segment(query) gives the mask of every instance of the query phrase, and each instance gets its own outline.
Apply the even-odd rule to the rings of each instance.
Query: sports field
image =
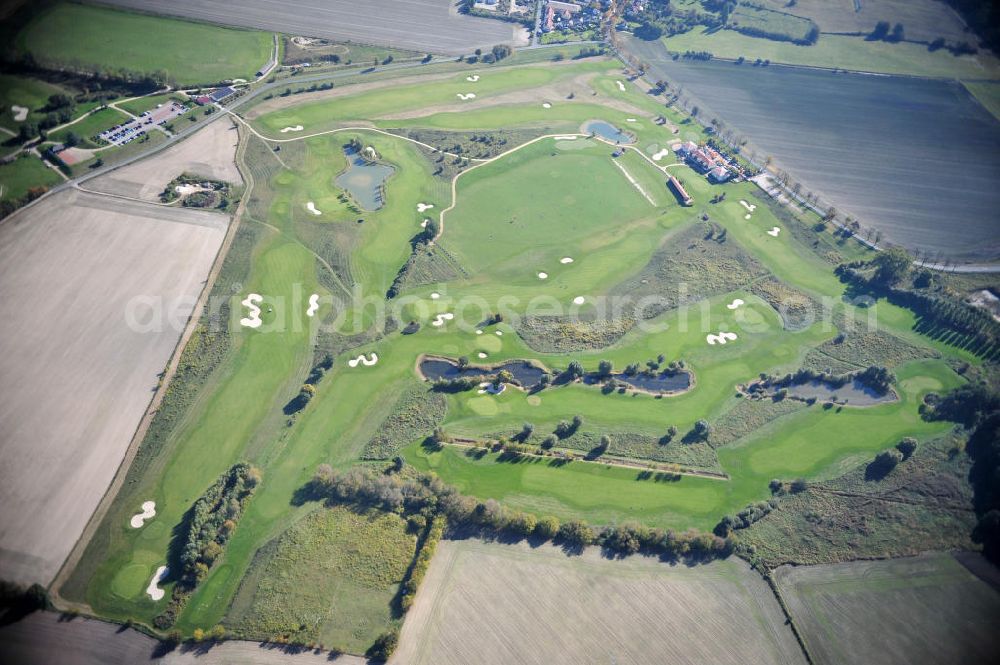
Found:
[[[249,78],[271,58],[272,40],[270,33],[249,30],[227,29],[212,25],[73,3],[60,3],[43,12],[29,23],[17,36],[15,46],[21,52],[31,53],[36,59],[53,67],[79,68],[88,71],[123,68],[132,72],[147,74],[164,71],[168,79],[180,85],[208,85],[231,78]]]
[[[186,348],[173,381],[122,486],[59,594],[103,616],[192,633],[221,624],[231,635],[261,639],[274,632],[295,643],[318,642],[360,653],[400,617],[392,594],[420,521],[354,525],[357,530],[373,529],[386,544],[374,570],[336,567],[361,549],[303,489],[321,463],[343,471],[364,460],[378,468],[398,456],[418,470],[431,470],[466,494],[545,516],[615,525],[631,519],[666,529],[711,529],[722,516],[769,497],[771,479],[830,478],[908,435],[924,441],[948,426],[921,421],[916,410],[925,395],[962,384],[948,359],[981,362],[969,353],[917,334],[913,313],[884,302],[862,309],[851,304],[828,256],[865,257],[814,224],[773,210],[749,182],[715,186],[678,161],[668,146],[680,140],[704,140],[703,130],[629,82],[609,59],[585,59],[544,66],[496,67],[335,88],[333,93],[271,98],[243,112],[236,161],[246,188],[240,226],[212,292],[214,304]],[[415,369],[424,353],[485,363],[530,358],[557,374],[575,360],[591,372],[605,359],[618,371],[682,361],[694,380],[683,393],[658,395],[557,380],[532,394],[511,385],[498,395],[482,387],[430,394]],[[793,411],[758,410],[735,390],[761,373],[794,372],[842,332],[852,341],[837,348],[850,368],[882,363],[893,371],[894,400],[867,407],[814,405]],[[262,479],[217,556],[188,594],[175,574],[161,581],[164,598],[154,601],[145,591],[153,572],[176,555],[175,530],[214,479],[239,460],[258,467]],[[436,423],[451,435],[494,440],[520,432],[526,422],[534,426],[524,443],[535,450],[551,432],[563,431],[556,451],[587,453],[606,435],[611,443],[597,460],[554,464],[552,457],[511,458],[449,445],[437,449],[422,444]],[[366,210],[335,183],[348,166],[347,146],[389,169],[378,209]],[[623,155],[582,127],[599,119],[635,137]],[[767,618],[773,640],[761,659],[790,663],[783,627]],[[734,659],[729,644],[701,640],[689,660]],[[682,208],[665,188],[667,174],[681,178],[696,204]],[[369,592],[320,610],[367,574]],[[156,501],[156,517],[139,528],[129,524],[144,501]],[[628,297],[650,297],[658,305],[647,312],[629,306]],[[270,625],[267,608],[274,602],[294,609]],[[696,437],[701,419],[729,438]],[[311,574],[310,556],[332,568],[320,579]],[[814,318],[792,321],[785,305],[791,302]],[[666,646],[693,621],[683,624],[657,638]],[[726,563],[722,587],[741,577]],[[736,335],[723,344],[711,342],[722,330]],[[560,427],[576,415],[581,420],[570,434]],[[214,146],[233,150],[227,133]],[[657,603],[673,592],[669,579]]]

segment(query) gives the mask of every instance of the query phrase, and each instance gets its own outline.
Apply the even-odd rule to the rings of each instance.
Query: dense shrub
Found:
[[[261,477],[259,470],[246,463],[238,463],[225,472],[208,488],[187,513],[182,524],[182,537],[179,542],[180,550],[177,556],[180,567],[171,600],[167,607],[154,621],[154,625],[161,630],[173,625],[184,604],[197,585],[207,576],[213,564],[221,555],[245,508],[246,504],[260,483]]]
[[[489,534],[522,537],[529,533],[540,540],[551,540],[573,550],[592,544],[598,544],[613,553],[627,554],[632,552],[634,539],[642,551],[666,557],[703,559],[728,556],[732,550],[732,541],[697,531],[679,533],[648,528],[638,525],[625,525],[602,530],[599,536],[591,526],[580,520],[571,520],[561,524],[554,518],[546,517],[536,521],[534,516],[510,509],[493,500],[481,502],[473,497],[463,495],[433,474],[386,474],[369,467],[356,467],[343,472],[336,472],[328,465],[321,465],[310,482],[300,492],[303,497],[364,505],[405,514],[419,513],[433,518],[443,517],[452,528],[478,530]]]

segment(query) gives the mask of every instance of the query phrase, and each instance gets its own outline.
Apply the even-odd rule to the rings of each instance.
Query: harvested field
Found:
[[[148,0],[110,0],[109,4],[138,10],[167,13],[195,20],[344,41],[377,44],[402,49],[454,54],[467,53],[475,48],[513,42],[515,25],[492,20],[459,15],[451,0],[375,0],[368,2],[364,12],[358,12],[356,3],[349,0],[332,0],[319,4],[296,0],[282,4],[282,11],[276,12],[272,3],[261,0],[181,0],[166,5]]]
[[[203,212],[138,205],[78,192],[65,191],[0,225],[0,297],[6,306],[0,328],[0,456],[5,460],[0,476],[0,566],[6,578],[26,582],[49,582],[71,549],[112,478],[180,334],[225,233],[227,218]],[[163,323],[150,332],[127,325],[131,302],[137,296],[162,302]],[[143,324],[149,323],[149,304],[136,310]],[[101,396],[96,403],[82,397]]]
[[[411,665],[421,663],[450,664],[619,662],[624,663],[661,663],[668,652],[672,663],[800,663],[805,662],[777,603],[764,581],[743,562],[735,559],[695,567],[673,566],[643,557],[608,561],[593,547],[579,556],[568,556],[554,546],[509,545],[467,540],[442,542],[404,623],[399,648],[390,662]]]
[[[163,665],[288,665],[360,665],[368,661],[348,654],[334,657],[325,652],[286,652],[281,647],[231,639],[207,649],[200,646],[189,646],[167,653],[157,641],[137,631],[101,621],[81,618],[65,621],[60,614],[52,612],[37,612],[17,623],[0,628],[0,661],[18,665],[50,665],[57,662],[63,665],[137,665],[143,663],[157,663]]]
[[[185,140],[168,148],[150,159],[142,160],[89,181],[85,187],[96,191],[157,202],[166,185],[182,173],[186,173],[235,184],[242,184],[242,179],[235,165],[235,151],[238,138],[237,130],[231,121],[223,119],[211,123]]]
[[[913,558],[802,567],[781,567],[774,573],[777,584],[816,664],[861,664],[868,665],[924,663],[992,663],[1000,647],[1000,634],[996,630],[996,618],[1000,613],[1000,594],[948,554],[932,554]]]
[[[914,78],[839,74],[794,67],[741,67],[729,62],[671,62],[661,44],[628,40],[636,55],[650,62],[653,75],[683,86],[686,95],[697,101],[706,117],[716,117],[750,139],[762,155],[773,155],[776,164],[811,191],[842,212],[856,217],[863,227],[882,231],[882,239],[914,249],[944,252],[945,256],[963,262],[1000,257],[995,220],[1000,197],[990,184],[1000,175],[1000,124],[957,82]],[[965,167],[970,154],[978,155],[975,170]]]

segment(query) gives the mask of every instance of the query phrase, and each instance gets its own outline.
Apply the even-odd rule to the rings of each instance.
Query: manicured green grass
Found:
[[[117,107],[127,112],[137,116],[160,105],[173,101],[177,101],[188,106],[193,106],[193,102],[183,95],[175,93],[167,93],[167,94],[144,96],[129,101],[116,104]]]
[[[894,74],[956,78],[1000,78],[1000,61],[986,50],[972,56],[955,56],[943,49],[931,53],[924,45],[906,42],[892,43],[881,41],[866,41],[863,37],[823,34],[815,45],[799,46],[792,43],[746,36],[731,30],[708,31],[700,28],[664,39],[667,49],[673,52],[707,51],[718,57],[732,59],[743,57],[752,62],[758,58],[776,63]]]
[[[374,433],[416,384],[414,366],[421,353],[502,359],[533,358],[556,370],[578,358],[588,370],[607,358],[619,369],[663,355],[669,361],[683,359],[696,378],[694,387],[682,395],[603,394],[599,388],[577,384],[552,387],[532,396],[513,388],[498,396],[467,392],[447,395],[446,431],[474,436],[519,429],[527,421],[547,435],[559,421],[580,413],[586,434],[614,431],[657,437],[674,424],[683,435],[700,419],[715,420],[739,403],[734,388],[760,374],[796,370],[811,350],[837,335],[837,327],[822,319],[796,333],[784,329],[778,313],[746,286],[714,290],[703,303],[665,313],[601,351],[535,354],[517,337],[515,324],[537,295],[566,308],[577,295],[587,297],[586,312],[601,295],[640,272],[661,245],[712,257],[704,242],[679,241],[705,217],[760,264],[752,279],[768,273],[844,315],[871,316],[877,325],[921,347],[930,343],[912,331],[914,315],[882,303],[864,310],[843,303],[844,286],[798,234],[766,235],[780,221],[763,205],[746,221],[740,199],[755,200],[756,190],[750,183],[714,187],[686,167],[673,167],[696,201],[685,209],[665,195],[664,172],[632,151],[619,162],[655,197],[653,207],[612,163],[611,147],[589,139],[565,144],[547,138],[459,177],[456,207],[445,216],[443,235],[431,251],[449,251],[466,272],[453,282],[416,287],[386,305],[384,293],[407,258],[423,217],[438,217],[452,202],[451,184],[432,175],[436,163],[403,139],[354,129],[273,146],[252,137],[245,165],[254,179],[244,223],[261,231],[232,305],[237,319],[245,313],[238,301],[250,291],[266,295],[265,324],[256,331],[234,324],[230,349],[138,480],[127,485],[113,505],[70,586],[101,615],[149,621],[164,608],[143,595],[144,583],[165,558],[172,530],[203,489],[234,461],[247,460],[262,469],[263,479],[217,565],[195,591],[176,625],[183,633],[265,614],[268,606],[320,607],[320,599],[340,614],[317,623],[317,639],[358,652],[385,623],[385,595],[374,605],[343,595],[355,573],[337,568],[322,576],[302,561],[348,533],[330,525],[331,543],[312,541],[268,568],[287,531],[305,525],[316,504],[296,505],[293,499],[321,462],[343,469],[358,463]],[[921,422],[916,410],[925,392],[946,390],[961,381],[941,359],[908,363],[897,369],[900,401],[865,409],[824,410],[820,404],[780,416],[718,451],[718,464],[730,481],[686,476],[677,481],[638,480],[640,470],[579,462],[553,467],[548,460],[507,463],[490,454],[477,459],[454,447],[431,453],[413,441],[392,441],[417,468],[431,469],[466,493],[545,515],[585,518],[599,525],[633,519],[668,528],[711,528],[723,515],[767,496],[770,478],[831,477],[904,436],[931,437],[945,426]],[[586,68],[487,69],[475,90],[485,98],[526,85],[542,86],[560,76],[597,72],[595,99],[486,108],[383,123],[462,129],[513,126],[573,131],[590,118],[602,118],[633,131],[647,157],[676,136],[650,119],[659,112],[697,139],[700,131],[630,86],[620,92],[610,63],[589,63]],[[365,92],[267,114],[254,122],[266,132],[301,123],[310,130],[446,102],[469,86],[464,73],[446,81]],[[346,165],[342,146],[353,138],[373,147],[395,170],[386,184],[386,205],[375,212],[354,212],[341,198],[334,179]],[[303,313],[309,293],[344,295],[355,287],[367,300],[364,311],[344,313],[339,335],[317,329],[332,311],[326,303],[314,319]],[[314,344],[321,340],[342,349],[306,407],[291,417],[281,407],[297,393],[313,362]],[[421,321],[419,333],[345,338],[366,332],[381,306],[391,306],[395,322]],[[149,498],[157,501],[157,518],[141,530],[128,529],[127,520]],[[627,112],[602,105],[604,98],[623,99],[646,114],[626,126]],[[705,335],[722,329],[738,333],[736,342],[709,347]],[[504,322],[475,335],[475,326],[499,308],[505,310]],[[346,359],[377,352],[377,365],[351,367]],[[283,615],[281,627],[254,621],[260,636],[295,622]],[[428,322],[440,312],[454,312],[457,318],[438,328]],[[343,631],[365,616],[374,618],[349,636]],[[267,589],[266,603],[238,589]],[[706,259],[705,273],[727,269]],[[746,303],[736,310],[725,307],[736,296]],[[482,299],[462,311],[462,297]],[[728,194],[723,203],[708,203],[721,190]],[[945,345],[935,344],[945,355],[962,356]],[[435,206],[419,214],[418,202]],[[308,213],[309,200],[323,213]],[[321,565],[342,562],[336,554]]]
[[[72,94],[72,92],[61,87],[40,80],[22,76],[6,75],[0,75],[0,126],[16,132],[21,123],[14,120],[14,113],[11,107],[16,105],[28,108],[29,112],[27,121],[39,122],[46,115],[40,111],[47,105],[49,97],[56,94]],[[0,141],[6,140],[6,136],[0,132]]]
[[[963,81],[963,84],[970,93],[1000,122],[1000,82],[978,82]]]
[[[113,108],[108,107],[94,111],[80,120],[49,135],[49,139],[56,142],[63,142],[69,133],[75,134],[80,140],[80,147],[90,148],[109,145],[97,137],[100,133],[112,127],[128,121],[129,117],[125,114]]]
[[[280,134],[280,129],[289,126],[301,125],[309,132],[319,131],[347,121],[371,121],[390,113],[456,103],[460,94],[474,93],[477,101],[520,89],[538,87],[588,72],[607,71],[610,63],[599,61],[586,61],[557,67],[500,68],[482,71],[480,81],[468,82],[466,71],[445,79],[378,89],[345,98],[306,102],[295,107],[271,112],[255,120],[255,125],[267,135],[283,138],[288,136]]]
[[[50,187],[61,182],[60,176],[47,166],[36,156],[29,154],[23,154],[11,162],[0,163],[0,200],[16,200],[27,194],[28,190],[35,187]]]
[[[79,67],[91,70],[120,69],[149,74],[164,70],[170,79],[181,85],[211,84],[230,78],[250,78],[271,57],[272,39],[269,33],[229,28],[87,5],[62,3],[44,12],[33,20],[18,34],[15,44],[18,51],[31,53],[38,61],[53,66]]]

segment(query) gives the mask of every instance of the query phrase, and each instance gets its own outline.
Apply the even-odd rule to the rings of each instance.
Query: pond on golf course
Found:
[[[419,367],[420,373],[429,380],[433,381],[441,379],[450,380],[467,377],[480,376],[491,378],[495,377],[501,370],[507,370],[518,384],[524,387],[532,387],[540,382],[542,375],[547,373],[541,368],[527,361],[519,360],[512,360],[496,366],[468,365],[463,368],[459,366],[457,362],[449,359],[434,357],[428,357],[421,361]]]
[[[590,120],[583,124],[581,128],[581,133],[594,134],[604,139],[615,143],[626,144],[630,144],[635,141],[635,137],[624,131],[605,121],[599,120]]]
[[[394,168],[388,165],[365,160],[358,151],[348,148],[344,150],[348,160],[348,169],[338,176],[335,181],[338,186],[348,191],[354,199],[364,210],[371,211],[380,209],[384,204],[385,181],[394,173]]]
[[[855,380],[847,384],[840,386],[821,381],[812,381],[801,384],[787,386],[788,395],[803,400],[815,399],[819,401],[831,401],[842,404],[849,404],[855,406],[866,406],[894,401],[899,398],[891,390],[881,395],[858,380]]]

